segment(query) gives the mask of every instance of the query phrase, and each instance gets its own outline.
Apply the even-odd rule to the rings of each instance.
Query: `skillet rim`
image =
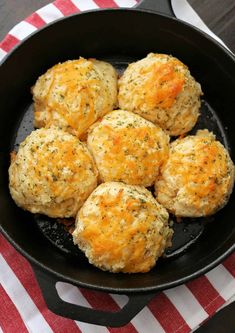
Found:
[[[202,268],[193,273],[174,281],[154,286],[134,288],[122,288],[99,286],[82,282],[57,272],[37,260],[29,254],[19,245],[11,237],[3,228],[0,223],[0,230],[7,239],[24,257],[28,259],[30,263],[45,271],[46,273],[58,278],[58,280],[71,283],[80,287],[107,292],[115,293],[136,294],[150,292],[154,292],[174,287],[185,283],[209,271],[219,264],[233,252],[235,251],[235,243],[232,241],[235,235],[234,233],[224,241],[224,243],[233,242],[232,245],[221,244],[226,247],[222,254],[220,255],[214,260]],[[184,26],[184,28],[195,31],[209,42],[213,44],[220,49],[235,63],[235,55],[230,51],[209,35],[192,25],[174,17],[151,10],[142,9],[137,7],[131,8],[120,8],[114,9],[110,8],[106,9],[94,9],[59,18],[37,30],[26,37],[10,50],[0,62],[0,68],[11,57],[14,52],[30,39],[39,34],[43,31],[50,28],[52,26],[58,24],[62,21],[68,20],[74,17],[82,15],[97,15],[97,13],[112,12],[141,12],[156,16],[164,17]],[[221,251],[221,247],[215,251]]]
[[[46,273],[58,279],[58,281],[70,283],[79,287],[104,292],[129,295],[130,294],[141,294],[155,292],[172,288],[186,283],[206,273],[211,270],[218,265],[223,261],[231,254],[235,251],[235,241],[232,245],[228,246],[228,249],[222,254],[209,264],[200,269],[193,273],[172,282],[164,283],[157,286],[142,287],[136,288],[120,288],[99,286],[88,283],[81,282],[69,277],[55,271],[49,267],[39,262],[33,257],[30,255],[16,243],[0,225],[0,230],[7,239],[15,249],[19,251],[33,266],[33,270],[35,265],[36,267],[42,270]],[[224,243],[230,241],[230,239],[235,238],[235,233],[230,236]],[[117,273],[112,273],[106,272],[113,275]]]
[[[17,49],[35,35],[36,35],[42,31],[48,29],[53,25],[71,18],[77,16],[94,14],[106,12],[123,12],[121,11],[128,12],[141,12],[158,16],[166,18],[177,22],[196,32],[200,34],[221,49],[235,62],[235,53],[234,53],[225,47],[220,43],[208,34],[191,24],[175,17],[162,13],[153,11],[155,10],[138,8],[137,6],[130,8],[115,8],[97,9],[93,9],[84,11],[59,18],[49,23],[47,23],[42,27],[38,29],[31,33],[22,40],[9,51],[0,61],[0,66],[2,66],[15,51]]]

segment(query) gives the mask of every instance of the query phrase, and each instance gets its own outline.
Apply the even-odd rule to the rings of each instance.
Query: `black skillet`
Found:
[[[189,25],[174,18],[169,1],[163,0],[144,0],[136,10],[130,9],[104,10],[88,12],[61,19],[30,36],[10,53],[0,66],[0,147],[0,170],[1,174],[0,195],[1,231],[14,246],[31,262],[46,301],[49,308],[57,314],[77,320],[108,326],[120,326],[130,321],[148,302],[158,291],[182,284],[210,270],[228,256],[235,249],[234,192],[227,206],[214,216],[206,219],[183,220],[180,224],[174,223],[175,234],[172,248],[166,254],[166,258],[159,261],[154,269],[145,274],[114,274],[101,271],[90,265],[82,254],[73,245],[70,237],[58,223],[43,216],[35,216],[16,207],[9,194],[8,183],[9,152],[13,149],[17,150],[19,144],[32,129],[32,101],[30,89],[40,74],[56,63],[81,56],[109,60],[121,73],[128,63],[144,57],[150,52],[168,53],[177,57],[189,66],[192,73],[201,84],[204,94],[200,118],[196,128],[206,128],[213,130],[219,140],[229,149],[231,156],[235,161],[235,117],[234,113],[235,99],[235,62],[233,56],[223,47],[206,35]],[[109,313],[85,308],[62,301],[58,296],[55,286],[56,281],[69,282],[77,286],[108,292],[129,295],[129,302],[119,313]]]

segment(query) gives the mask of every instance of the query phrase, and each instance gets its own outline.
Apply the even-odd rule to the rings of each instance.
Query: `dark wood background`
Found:
[[[235,0],[188,0],[189,2],[198,13],[205,22],[211,29],[215,33],[224,41],[231,50],[235,53]],[[13,26],[36,10],[49,3],[51,1],[47,0],[0,0],[0,40],[2,40],[5,35]]]

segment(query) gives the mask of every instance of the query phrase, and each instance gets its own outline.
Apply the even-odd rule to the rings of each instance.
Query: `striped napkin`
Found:
[[[38,333],[76,333],[80,332],[89,333],[106,333],[111,332],[130,333],[134,332],[149,333],[186,333],[191,332],[212,315],[235,295],[235,252],[221,264],[206,274],[186,284],[158,293],[152,301],[128,324],[120,328],[113,328],[94,325],[71,320],[56,315],[49,310],[46,305],[30,264],[12,247],[4,237],[0,234],[0,333],[23,333],[27,332]],[[80,11],[97,8],[120,7],[131,7],[136,5],[139,0],[56,0],[37,11],[18,24],[11,30],[0,44],[0,60],[16,45],[28,35],[48,23],[60,18]],[[127,297],[123,295],[117,295],[87,290],[60,282],[56,284],[58,293],[64,301],[92,308],[114,311],[118,311],[126,302]]]

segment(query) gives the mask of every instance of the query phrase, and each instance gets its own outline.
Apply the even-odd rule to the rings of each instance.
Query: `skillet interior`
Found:
[[[211,268],[231,251],[235,240],[235,227],[233,213],[234,193],[230,199],[229,204],[212,218],[213,223],[208,223],[204,231],[196,243],[180,256],[171,260],[159,262],[151,272],[144,274],[113,274],[103,272],[89,265],[82,255],[75,257],[64,253],[46,239],[38,228],[32,215],[16,207],[9,194],[7,169],[9,165],[9,151],[30,132],[32,125],[30,114],[32,100],[30,90],[39,75],[57,62],[82,56],[104,59],[112,63],[119,69],[123,69],[127,63],[143,57],[150,52],[159,52],[172,54],[188,65],[193,75],[201,84],[204,92],[205,108],[212,120],[202,115],[199,127],[208,126],[230,150],[231,156],[235,161],[235,117],[233,111],[235,103],[235,64],[231,56],[220,47],[200,33],[185,24],[170,18],[146,12],[119,9],[85,13],[61,20],[43,29],[21,44],[0,67],[0,78],[3,83],[0,87],[0,107],[1,183],[0,189],[1,207],[1,225],[3,232],[26,257],[60,277],[60,278],[82,286],[123,293],[162,289],[184,282]],[[220,121],[214,119],[218,116]]]

